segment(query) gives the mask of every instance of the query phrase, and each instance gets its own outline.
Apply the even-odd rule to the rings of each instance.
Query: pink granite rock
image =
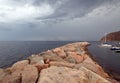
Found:
[[[8,74],[1,80],[1,83],[21,83],[21,72],[12,72],[14,73]]]
[[[76,63],[80,63],[85,59],[80,55],[79,55],[75,52],[67,52],[68,56],[69,56],[75,59],[76,61]]]
[[[26,67],[29,63],[29,61],[27,60],[21,60],[23,61],[19,61],[14,64],[13,65],[10,69],[12,73],[13,72],[20,70],[23,70],[25,66]]]
[[[49,63],[51,67],[52,66],[63,67],[74,68],[75,66],[76,65],[71,63],[65,62],[54,62],[56,61],[52,62]]]
[[[35,56],[30,56],[28,59],[30,60],[30,64],[39,64],[43,65],[44,63],[44,58],[42,56],[34,55]]]
[[[38,76],[38,72],[37,68],[31,65],[27,65],[22,72],[22,79],[21,83],[36,83]]]
[[[83,68],[80,70],[70,68],[64,67],[60,67],[52,66],[52,67],[42,70],[40,74],[40,79],[39,77],[38,83],[112,83],[107,80],[103,78],[89,70],[85,68]]]
[[[46,64],[42,65],[38,64],[34,64],[34,65],[38,70],[39,72],[43,69],[47,68],[51,65],[50,64]]]
[[[50,50],[46,52],[41,53],[36,55],[32,55],[28,60],[25,60],[19,61],[13,65],[13,66],[6,69],[0,69],[0,83],[113,83],[113,82],[117,83],[117,81],[112,78],[105,72],[103,68],[96,63],[87,52],[87,46],[90,44],[86,42],[78,42],[76,43],[68,44],[55,49]]]
[[[59,48],[55,48],[54,50],[53,48],[53,52],[57,54],[59,57],[64,58],[66,57],[66,53],[64,52],[65,51]]]

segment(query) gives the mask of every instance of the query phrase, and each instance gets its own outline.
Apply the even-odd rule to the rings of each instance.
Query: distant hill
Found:
[[[116,31],[118,32],[113,32],[106,35],[106,40],[109,41],[120,41],[120,31]],[[105,36],[101,38],[100,41],[104,41],[105,40]]]

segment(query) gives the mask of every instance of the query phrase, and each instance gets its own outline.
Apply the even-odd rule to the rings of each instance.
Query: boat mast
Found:
[[[105,44],[107,42],[106,37],[107,34],[105,32]]]

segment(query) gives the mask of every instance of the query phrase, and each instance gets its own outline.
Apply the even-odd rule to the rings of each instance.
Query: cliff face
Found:
[[[109,41],[120,41],[120,31],[116,32],[113,32],[106,35],[106,40]],[[105,39],[105,37],[101,38],[101,41],[104,41]]]
[[[87,46],[90,44],[86,42],[78,42],[76,43],[68,44],[64,46],[50,50],[47,51],[42,53],[30,56],[28,59],[16,62],[14,65],[6,69],[0,69],[0,83],[120,83],[110,77],[103,69],[101,66],[100,66],[94,61],[92,59],[89,55],[88,51],[87,50]]]

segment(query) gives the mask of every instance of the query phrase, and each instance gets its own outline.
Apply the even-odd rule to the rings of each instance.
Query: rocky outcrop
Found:
[[[73,68],[61,67],[52,66],[49,68],[45,69],[41,71],[40,76],[41,76],[38,81],[38,83],[110,83],[109,81],[105,79],[93,72],[89,70],[84,67],[82,67],[78,70],[79,69],[73,69],[75,68],[71,69]]]
[[[120,41],[120,31],[116,32],[113,32],[106,35],[106,40],[109,41]],[[101,41],[104,41],[105,39],[105,37],[101,38]]]
[[[68,44],[55,49],[49,50],[40,54],[32,55],[27,59],[25,60],[19,61],[12,66],[6,69],[0,69],[0,83],[114,83],[119,83],[108,75],[103,69],[103,68],[96,63],[89,55],[88,51],[87,50],[87,46],[90,45],[88,42],[78,42],[76,43]]]

